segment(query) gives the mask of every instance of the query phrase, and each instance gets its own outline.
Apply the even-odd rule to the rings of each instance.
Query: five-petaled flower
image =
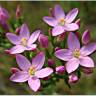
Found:
[[[6,34],[7,38],[11,41],[10,42],[14,44],[15,46],[9,50],[10,54],[22,53],[23,52],[26,50],[32,50],[36,49],[37,45],[36,44],[32,44],[38,39],[40,32],[40,30],[35,30],[37,31],[33,32],[31,36],[30,35],[28,28],[26,24],[23,24],[21,27],[19,36],[16,35],[12,33],[8,33]]]
[[[87,55],[89,55],[95,51],[96,49],[96,43],[91,43],[84,46],[80,49],[80,43],[77,37],[74,33],[70,32],[68,38],[67,42],[68,44],[68,48],[70,49],[61,49],[55,52],[55,56],[60,59],[65,61],[69,61],[66,63],[66,69],[68,73],[70,73],[76,70],[79,66],[79,64],[84,67],[86,67],[90,68],[94,67],[94,63],[92,59]]]
[[[17,63],[21,70],[14,73],[10,78],[11,81],[16,82],[24,82],[28,81],[28,83],[30,87],[33,91],[37,91],[40,87],[41,83],[40,85],[40,81],[39,78],[43,78],[48,76],[52,74],[53,73],[53,69],[49,68],[50,67],[42,68],[44,64],[45,60],[45,56],[43,52],[41,52],[32,59],[32,64],[29,62],[27,58],[22,55],[18,54],[16,55],[16,59]]]
[[[76,17],[78,13],[78,9],[76,8],[72,10],[65,16],[65,14],[61,7],[58,5],[56,5],[54,9],[54,17],[45,16],[43,19],[47,24],[53,27],[52,32],[52,36],[56,36],[61,34],[67,31],[76,31],[78,28],[79,30],[79,28],[78,24],[74,23],[72,23],[73,21]]]

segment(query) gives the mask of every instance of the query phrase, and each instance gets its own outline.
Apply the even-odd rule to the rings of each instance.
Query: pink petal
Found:
[[[55,10],[54,8],[55,16],[56,19],[65,18],[65,14],[63,10],[60,5],[55,5]]]
[[[40,87],[40,80],[37,78],[33,77],[29,79],[28,82],[29,85],[32,90],[36,92]]]
[[[37,70],[41,69],[44,64],[45,60],[45,54],[42,52],[41,52],[36,56],[34,57],[32,61],[32,65],[34,65],[35,66]]]
[[[95,51],[96,49],[96,43],[91,43],[87,45],[82,47],[80,51],[83,56],[85,56],[89,55]]]
[[[37,31],[33,32],[28,41],[28,46],[29,46],[35,42],[38,38],[40,34],[40,30],[35,30]]]
[[[18,65],[22,70],[26,70],[26,71],[30,68],[31,64],[28,59],[24,56],[20,54],[17,54],[16,56],[16,60]]]
[[[66,19],[67,22],[70,23],[75,19],[78,13],[78,8],[74,8],[76,9],[73,9],[67,14]]]
[[[88,44],[90,42],[90,38],[91,38],[89,30],[85,30],[87,31],[84,31],[82,38],[82,43],[84,44]]]
[[[28,39],[30,35],[30,33],[27,25],[26,24],[22,24],[20,31],[20,37],[23,38],[24,37]]]
[[[78,60],[80,60],[80,65],[86,67],[94,67],[94,63],[92,59],[91,58],[86,56],[87,57],[82,57]]]
[[[36,44],[32,44],[32,45],[26,47],[25,50],[35,50],[37,46]]]
[[[51,68],[47,68],[49,67],[45,68],[44,68],[40,70],[35,72],[35,76],[39,78],[43,78],[48,76],[52,74],[53,73],[53,69]]]
[[[72,50],[76,49],[80,49],[80,45],[79,41],[77,37],[74,33],[70,32],[67,40],[68,48]]]
[[[57,22],[55,18],[46,16],[46,17],[43,18],[44,22],[45,22],[49,25],[52,26],[56,26],[57,24]]]
[[[26,82],[29,78],[28,72],[21,71],[17,71],[19,72],[14,73],[10,78],[11,81],[16,82]]]
[[[61,34],[65,32],[63,27],[58,25],[59,26],[55,26],[52,30],[52,36],[56,36]]]
[[[25,48],[25,47],[21,45],[17,45],[13,47],[10,49],[10,54],[15,54],[24,52]]]
[[[16,44],[14,45],[20,44],[20,38],[14,34],[12,33],[6,33],[6,37],[8,38],[11,43]]]
[[[70,50],[66,49],[61,49],[55,52],[55,56],[60,59],[66,61],[70,60],[72,57],[72,52]]]
[[[66,69],[68,73],[70,73],[74,71],[79,67],[79,63],[80,63],[78,59],[77,58],[73,58],[69,60],[66,65]]]
[[[76,23],[69,23],[71,24],[67,24],[64,26],[66,31],[75,31],[80,28],[79,27]]]

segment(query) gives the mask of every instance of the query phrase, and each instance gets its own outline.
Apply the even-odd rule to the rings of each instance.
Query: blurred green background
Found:
[[[79,14],[77,18],[79,17],[81,20],[81,26],[79,32],[83,33],[83,31],[87,28],[91,31],[92,41],[96,41],[96,3],[94,0],[93,2],[89,1],[54,1],[45,1],[47,2],[41,1],[37,1],[39,2],[33,1],[35,2],[31,1],[29,2],[28,0],[27,2],[21,1],[3,1],[1,2],[0,0],[0,5],[5,8],[7,9],[11,16],[15,18],[15,16],[16,6],[19,4],[21,8],[22,12],[22,14],[24,17],[25,22],[27,23],[30,28],[31,33],[34,29],[38,28],[42,28],[43,31],[46,32],[48,31],[48,25],[43,22],[42,17],[48,15],[49,15],[49,11],[48,11],[50,7],[54,7],[55,4],[60,4],[64,10],[65,12],[69,12],[71,9],[76,7],[79,8]],[[21,84],[15,83],[10,81],[9,78],[11,75],[10,68],[16,66],[16,62],[14,62],[14,60],[15,58],[4,53],[4,50],[1,46],[0,49],[0,94],[18,94],[28,94],[26,95],[33,94],[64,94],[96,94],[96,68],[93,73],[94,74],[88,75],[82,74],[81,78],[78,83],[72,85],[72,87],[70,90],[67,86],[63,81],[64,80],[59,80],[61,81],[57,83],[56,86],[51,86],[50,88],[46,88],[44,91],[40,91],[36,93],[32,92],[26,83]],[[96,55],[94,53],[92,56],[95,62],[96,62],[96,58],[95,60]]]

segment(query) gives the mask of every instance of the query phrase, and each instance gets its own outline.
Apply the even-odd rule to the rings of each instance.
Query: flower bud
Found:
[[[79,79],[77,75],[73,74],[71,74],[70,76],[69,74],[69,78],[68,82],[71,83],[76,83]]]
[[[21,71],[17,68],[11,68],[11,73],[13,74],[19,71]]]
[[[42,78],[43,80],[48,81],[50,78],[50,76],[49,76]]]
[[[82,72],[88,75],[92,73],[93,73],[93,68],[82,67]]]
[[[84,44],[88,44],[90,42],[90,38],[91,38],[89,30],[85,30],[87,31],[84,31],[82,38],[82,43]]]
[[[20,30],[20,27],[17,27],[15,31],[16,34],[19,34]]]
[[[56,47],[55,50],[56,51],[60,50],[61,48],[60,47]]]
[[[21,14],[20,6],[18,4],[16,11],[16,17],[17,19],[20,18]]]
[[[48,37],[42,34],[41,33],[38,39],[38,40],[43,48],[48,48],[49,42],[48,41]]]
[[[9,15],[8,11],[3,8],[0,6],[0,22],[5,22],[9,19]]]
[[[64,74],[65,70],[65,67],[63,66],[57,66],[56,69],[56,73],[59,74]]]
[[[78,19],[74,22],[80,27],[80,19]]]
[[[57,41],[63,41],[64,40],[66,36],[66,32],[63,33],[57,37]]]
[[[51,67],[53,66],[54,62],[52,59],[48,59],[48,66]]]
[[[49,9],[49,13],[53,18],[54,16],[54,9],[52,8]]]

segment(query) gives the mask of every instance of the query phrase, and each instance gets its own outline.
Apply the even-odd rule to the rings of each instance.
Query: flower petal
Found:
[[[28,59],[24,56],[20,54],[17,54],[16,56],[16,60],[18,65],[21,69],[26,71],[30,68],[31,64]]]
[[[35,30],[37,31],[33,32],[28,41],[28,46],[29,46],[35,42],[38,38],[40,34],[40,30]]]
[[[86,67],[94,67],[94,63],[92,59],[91,58],[86,56],[87,57],[82,57],[78,60],[80,60],[80,65]]]
[[[59,26],[55,26],[52,30],[52,36],[56,36],[61,34],[65,32],[63,27],[58,25]]]
[[[67,14],[66,19],[67,22],[70,23],[75,19],[78,13],[78,8],[75,8],[73,9]]]
[[[91,54],[92,53],[96,50],[96,43],[91,43],[87,45],[82,47],[80,51],[82,55],[86,56]]]
[[[19,71],[15,73],[10,77],[10,79],[11,81],[16,82],[26,82],[29,78],[28,72],[23,71]]]
[[[40,80],[37,78],[33,77],[29,79],[28,82],[29,85],[32,90],[36,92],[40,87]]]
[[[20,31],[20,37],[23,38],[25,37],[27,40],[29,38],[30,34],[28,27],[26,24],[22,24]]]
[[[56,26],[57,24],[57,22],[55,18],[46,16],[47,17],[43,17],[44,23],[45,21],[48,25],[52,26]]]
[[[20,38],[14,34],[12,33],[6,33],[6,37],[8,38],[11,43],[16,44],[14,45],[20,44]]]
[[[32,45],[26,47],[25,50],[35,50],[37,46],[36,44],[32,44]]]
[[[67,72],[70,73],[74,71],[79,67],[79,63],[80,63],[78,59],[77,58],[73,58],[67,62],[66,67]]]
[[[80,43],[77,37],[74,33],[70,32],[67,40],[68,48],[72,50],[76,49],[80,49]]]
[[[55,52],[55,56],[60,59],[66,61],[70,60],[72,57],[72,52],[70,50],[66,49],[61,49]]]
[[[55,17],[56,19],[65,18],[65,14],[63,10],[60,5],[55,5],[55,10],[54,8],[55,13]]]
[[[25,47],[21,45],[17,45],[13,47],[9,50],[10,54],[15,54],[24,52],[25,48]]]
[[[37,70],[42,68],[43,64],[44,66],[45,58],[45,54],[42,52],[41,52],[36,56],[34,57],[32,61],[32,65],[36,67]]]
[[[75,31],[80,28],[79,27],[76,23],[69,23],[71,24],[67,24],[64,26],[66,31]]]
[[[35,76],[39,78],[43,78],[48,76],[52,74],[53,73],[53,69],[51,68],[47,68],[49,67],[45,68],[44,68],[40,70],[35,72]]]

